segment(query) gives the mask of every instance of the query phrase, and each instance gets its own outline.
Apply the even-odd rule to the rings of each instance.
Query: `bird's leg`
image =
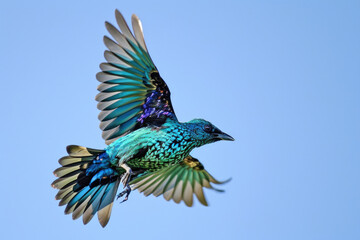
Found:
[[[133,174],[131,169],[127,164],[123,163],[119,165],[121,167],[126,171],[123,176],[121,180],[121,181],[126,189],[119,194],[118,193],[117,199],[125,195],[125,197],[123,201],[120,203],[127,201],[131,191],[131,188],[128,183],[129,183],[132,174]]]
[[[127,187],[129,181],[132,174],[132,170],[131,169],[126,163],[123,163],[119,165],[121,167],[126,171],[123,176],[121,180],[122,184],[123,182],[124,187]]]

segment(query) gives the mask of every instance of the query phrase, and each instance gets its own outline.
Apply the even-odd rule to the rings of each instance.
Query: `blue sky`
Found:
[[[164,1],[4,1],[0,3],[0,62],[2,98],[1,138],[2,166],[0,171],[2,216],[0,220],[2,238],[7,239],[194,239],[230,239],[265,240],[360,239],[360,53],[360,1],[182,1],[176,4]],[[182,122],[201,117],[208,120],[235,138],[236,142],[220,142],[194,150],[193,155],[202,161],[210,173],[219,179],[233,178],[231,182],[223,186],[225,193],[206,192],[210,207],[203,207],[198,202],[191,208],[158,198],[133,193],[125,204],[115,203],[110,223],[103,230],[95,218],[87,226],[63,214],[64,209],[54,199],[56,191],[49,186],[55,178],[51,172],[58,167],[57,159],[66,154],[65,145],[76,144],[96,148],[105,148],[98,125],[95,97],[98,83],[95,77],[105,49],[101,39],[106,32],[104,25],[105,19],[115,24],[114,11],[117,7],[129,22],[132,13],[136,13],[142,21],[147,45],[153,60],[172,91],[172,101],[178,117]]]

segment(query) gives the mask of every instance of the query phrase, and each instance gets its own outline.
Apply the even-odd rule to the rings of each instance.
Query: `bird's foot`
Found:
[[[117,199],[118,199],[124,196],[125,194],[125,198],[119,203],[122,203],[128,200],[128,198],[131,192],[131,187],[128,185],[127,185],[125,190],[120,193],[117,195]]]
[[[125,190],[118,194],[117,199],[124,196],[125,194],[125,198],[120,202],[122,203],[126,201],[127,201],[131,191],[131,187],[129,185],[130,179],[131,181],[131,175],[132,177],[133,173],[131,169],[127,164],[124,163],[119,166],[121,167],[126,171],[123,175],[121,179],[122,184],[123,183]]]

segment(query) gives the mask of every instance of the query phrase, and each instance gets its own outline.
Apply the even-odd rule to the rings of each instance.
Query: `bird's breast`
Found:
[[[187,137],[182,134],[175,134],[177,135],[172,134],[167,138],[161,141],[158,141],[154,144],[150,145],[146,157],[151,161],[177,162],[181,160],[189,154],[193,147],[191,143]]]
[[[108,147],[107,152],[115,158],[113,165],[119,165],[120,162],[126,162],[130,167],[135,168],[147,169],[152,171],[180,161],[189,155],[190,151],[195,147],[191,140],[190,134],[185,131],[179,126],[165,126],[161,128],[154,129],[150,128],[146,128],[140,129],[130,134],[119,139],[114,143]]]

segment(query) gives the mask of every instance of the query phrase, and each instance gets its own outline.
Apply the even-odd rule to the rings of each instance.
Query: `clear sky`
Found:
[[[167,1],[34,1],[1,1],[0,10],[1,132],[0,204],[2,208],[0,221],[1,239],[228,239],[265,240],[360,239],[360,1],[249,1]],[[130,200],[123,204],[115,203],[109,225],[103,230],[95,217],[87,226],[63,214],[64,209],[54,199],[56,191],[49,186],[55,178],[51,172],[59,166],[57,160],[66,153],[65,145],[76,144],[96,148],[105,148],[98,125],[95,97],[98,83],[95,78],[105,47],[101,39],[105,33],[104,20],[115,23],[114,11],[117,7],[129,22],[132,13],[136,13],[142,21],[148,49],[161,74],[171,89],[173,105],[180,120],[185,121],[200,117],[208,120],[235,138],[236,142],[219,142],[194,150],[193,155],[202,161],[210,173],[222,181],[232,176],[232,181],[222,187],[227,191],[222,194],[206,190],[210,207],[203,207],[198,202],[191,208],[151,196],[145,197],[136,192],[130,195]]]

